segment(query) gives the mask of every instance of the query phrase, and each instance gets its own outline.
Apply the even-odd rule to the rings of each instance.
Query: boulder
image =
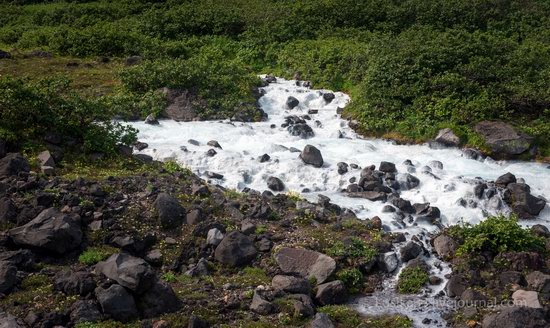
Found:
[[[299,124],[294,124],[287,127],[287,130],[291,136],[298,136],[303,139],[311,138],[315,135],[313,130],[308,124],[302,123],[297,123]]]
[[[439,257],[445,260],[451,259],[454,255],[458,247],[458,243],[454,239],[447,235],[441,234],[434,239],[433,243],[435,251]]]
[[[301,152],[300,157],[304,163],[311,165],[315,167],[322,167],[323,163],[324,163],[323,158],[320,151],[315,147],[311,145],[306,145],[303,151]]]
[[[526,307],[509,306],[501,308],[497,313],[487,315],[483,318],[482,325],[483,328],[546,328],[549,326],[544,317],[544,312],[542,309],[538,309]]]
[[[322,284],[318,286],[317,291],[315,297],[316,302],[321,305],[342,304],[347,301],[347,292],[345,286],[343,282],[339,280],[335,280],[327,283]]]
[[[475,289],[470,287],[471,288],[467,288],[460,296],[460,298],[466,305],[470,305],[477,306],[483,304],[487,301],[487,297],[482,293],[479,291]]]
[[[517,214],[520,219],[530,219],[536,217],[543,210],[546,205],[546,201],[544,199],[533,196],[530,192],[530,188],[528,185],[521,183],[509,183],[507,186],[503,196],[504,201],[509,205],[514,213]]]
[[[447,293],[447,296],[452,297],[460,296],[465,291],[467,287],[467,283],[466,282],[461,276],[457,275],[452,275],[449,279],[445,288]]]
[[[255,291],[253,297],[252,302],[250,306],[250,310],[262,315],[267,315],[275,312],[276,310],[276,306],[272,303],[268,301],[257,291]]]
[[[337,170],[338,174],[342,175],[348,172],[348,167],[350,166],[346,163],[344,162],[341,162],[337,163]]]
[[[293,294],[304,294],[309,295],[311,290],[310,283],[305,279],[292,276],[282,275],[275,275],[272,280],[272,285],[273,289],[282,291]]]
[[[393,252],[387,252],[383,254],[380,254],[379,259],[379,264],[382,269],[389,273],[390,273],[396,270],[399,264],[399,261],[396,253],[392,251]]]
[[[401,259],[403,262],[407,262],[419,256],[422,252],[423,248],[418,244],[414,242],[410,241],[404,246],[400,249],[400,253]]]
[[[144,122],[145,123],[151,125],[158,125],[160,124],[158,120],[156,118],[154,114],[149,114],[146,118]]]
[[[323,94],[323,99],[328,103],[332,102],[335,98],[335,97],[334,93],[330,92],[328,92]]]
[[[383,161],[380,163],[379,170],[379,171],[387,173],[393,173],[397,172],[395,164],[390,162]]]
[[[149,155],[143,154],[133,154],[133,157],[137,160],[146,164],[149,164],[153,162],[153,157]]]
[[[530,288],[540,293],[544,296],[550,295],[550,275],[543,273],[539,271],[533,271],[526,276],[526,280]]]
[[[135,257],[126,253],[117,253],[112,255],[106,260],[98,263],[95,267],[96,271],[115,281],[122,286],[123,286],[138,294],[145,292],[151,285],[155,274],[147,262],[140,258]]]
[[[406,174],[401,174],[397,176],[397,180],[401,189],[404,190],[408,190],[416,188],[420,183],[420,180],[416,177],[408,173],[404,173]]]
[[[136,297],[136,301],[137,307],[143,318],[148,318],[155,317],[165,313],[171,313],[177,311],[181,306],[181,302],[173,290],[171,286],[164,282],[157,279],[153,279],[155,280],[151,287],[142,294]]]
[[[122,286],[115,284],[106,289],[99,287],[95,289],[95,294],[104,314],[118,321],[124,322],[128,322],[138,317],[138,313],[135,301],[132,295]]]
[[[521,154],[527,151],[532,147],[534,139],[530,136],[517,130],[508,124],[500,121],[482,121],[475,125],[475,131],[481,135],[485,143],[491,150],[495,156],[504,158]]]
[[[286,101],[286,105],[288,109],[294,109],[295,107],[299,105],[299,100],[296,98],[292,96],[289,96]]]
[[[189,211],[186,216],[186,223],[190,225],[194,225],[204,221],[206,218],[206,216],[200,208],[194,208]]]
[[[46,251],[52,252],[58,255],[63,255],[72,250],[79,247],[82,240],[81,222],[79,217],[75,217],[59,212],[56,208],[51,208],[43,211],[34,219],[22,226],[14,228],[8,231],[8,234],[15,244],[25,247],[31,247]]]
[[[10,292],[17,282],[17,268],[12,264],[8,262],[0,262],[0,294],[7,294]]]
[[[403,199],[399,197],[392,197],[390,203],[394,206],[406,213],[412,214],[416,212],[416,211],[409,201]]]
[[[41,152],[37,157],[38,160],[41,166],[44,166],[55,167],[56,165],[54,158],[48,150]]]
[[[540,304],[538,296],[538,292],[534,291],[518,290],[516,290],[512,295],[513,304],[516,306],[522,306],[532,308],[542,308],[541,304]]]
[[[278,191],[276,192],[283,191],[285,188],[285,186],[281,179],[272,176],[267,179],[267,184],[268,188],[274,191]]]
[[[320,312],[316,314],[311,322],[308,327],[311,328],[335,328],[335,326],[332,322],[330,318],[327,314]]]
[[[495,183],[498,187],[505,188],[511,183],[516,183],[517,181],[515,175],[513,175],[513,174],[509,172],[505,174],[501,176],[500,176],[496,179]]]
[[[63,292],[68,295],[79,295],[84,296],[94,291],[95,287],[96,287],[93,279],[91,274],[85,271],[75,272],[68,270],[57,273],[54,279],[54,287],[55,289]]]
[[[206,240],[208,245],[212,245],[215,246],[219,245],[221,241],[222,241],[224,236],[222,232],[218,229],[217,228],[213,228],[208,231]]]
[[[237,267],[246,265],[253,261],[256,257],[257,251],[251,239],[242,233],[237,231],[233,231],[226,235],[224,238],[216,248],[215,255],[216,260],[223,264]]]
[[[22,249],[15,251],[6,251],[0,252],[0,262],[5,261],[3,262],[8,262],[16,266],[18,269],[26,271],[32,271],[35,266],[34,256],[32,252],[28,250]]]
[[[11,222],[12,223],[16,222],[17,214],[17,208],[10,198],[6,197],[2,197],[1,199],[0,197],[0,224],[6,224]]]
[[[23,323],[23,321],[16,317],[8,313],[0,311],[0,328],[24,328],[28,326]]]
[[[83,323],[85,322],[92,323],[100,321],[104,318],[103,317],[100,311],[99,304],[94,301],[90,300],[78,300],[70,307],[70,317],[72,322],[77,323]]]
[[[166,193],[160,193],[157,197],[153,205],[158,214],[159,220],[162,227],[167,228],[172,228],[177,227],[183,223],[186,217],[186,212],[184,208],[180,205],[177,199]]]
[[[434,140],[435,141],[446,146],[452,147],[456,147],[460,145],[460,140],[458,136],[456,136],[452,130],[453,129],[447,128],[445,128],[440,130]]]
[[[0,179],[6,177],[18,175],[20,173],[27,173],[31,170],[28,161],[21,154],[17,153],[10,153],[3,157],[0,161]]]
[[[163,116],[176,121],[193,121],[199,119],[198,110],[206,106],[206,102],[200,97],[188,90],[162,88],[161,92],[165,97],[167,104],[167,106],[163,112]]]
[[[266,162],[270,160],[270,156],[268,154],[264,154],[258,158],[258,160],[261,164],[262,163]]]
[[[284,247],[280,249],[275,256],[275,259],[282,271],[288,274],[297,274],[308,279],[311,278],[315,278],[317,283],[320,284],[326,281],[334,272],[336,268],[336,263],[334,259],[324,254],[310,250],[304,249]]]

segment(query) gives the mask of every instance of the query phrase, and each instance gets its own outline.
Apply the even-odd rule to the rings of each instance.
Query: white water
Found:
[[[264,88],[266,93],[259,101],[262,108],[270,116],[266,122],[248,123],[223,121],[209,122],[178,122],[163,120],[156,126],[143,123],[129,123],[139,130],[138,140],[150,144],[143,152],[159,160],[174,159],[202,176],[207,170],[224,175],[224,179],[210,181],[234,189],[241,190],[246,187],[260,191],[267,190],[266,181],[271,175],[280,178],[286,185],[286,191],[302,191],[305,187],[313,191],[302,195],[314,202],[318,193],[328,196],[332,202],[355,211],[359,218],[380,217],[389,229],[415,233],[425,230],[435,230],[434,226],[403,227],[396,223],[391,213],[381,213],[383,203],[347,197],[339,191],[347,186],[351,177],[359,178],[361,169],[351,169],[344,175],[338,175],[337,162],[355,163],[362,167],[386,161],[396,163],[399,174],[407,172],[407,167],[401,163],[409,158],[417,168],[415,175],[420,179],[420,186],[412,190],[402,192],[401,197],[415,203],[428,203],[441,209],[443,225],[450,225],[461,221],[475,223],[483,219],[484,215],[509,211],[506,207],[497,210],[485,201],[474,208],[456,205],[460,198],[473,199],[474,178],[479,177],[485,180],[493,180],[508,171],[524,179],[531,187],[532,194],[550,200],[550,169],[545,165],[536,163],[495,161],[488,159],[481,161],[467,159],[459,149],[432,149],[425,145],[397,145],[389,141],[360,138],[336,112],[337,107],[344,107],[349,101],[349,96],[336,91],[334,100],[327,105],[321,95],[328,90],[313,90],[296,86],[296,81],[277,81]],[[306,140],[291,135],[281,125],[287,115],[306,115],[309,109],[319,109],[318,114],[312,114],[309,123],[316,135]],[[390,312],[397,312],[409,315],[417,325],[426,317],[442,322],[437,308],[429,305],[411,309],[409,303],[386,308]],[[307,143],[313,145],[321,151],[325,163],[322,168],[305,165],[299,157],[299,153],[289,151],[290,146],[302,150]],[[418,170],[433,160],[442,161],[444,170],[432,169],[439,180]],[[357,307],[368,314],[375,309],[372,302],[375,297],[358,300]],[[550,225],[550,209],[547,205],[537,220],[528,221],[527,225],[539,223]],[[211,158],[204,154],[213,147],[205,145],[210,140],[217,140],[223,149],[216,149],[217,155]],[[295,96],[301,103],[292,110],[286,110],[285,102],[289,96]],[[443,284],[430,291],[422,298],[415,296],[417,301],[424,298],[434,302],[433,296],[443,288]],[[383,292],[374,296],[388,299],[394,297],[390,286]],[[444,263],[441,270],[432,273],[441,277],[450,271]],[[266,153],[272,158],[269,162],[260,163],[257,158]],[[190,138],[201,142],[198,147],[187,142]],[[185,146],[188,151],[181,151],[180,146]],[[429,263],[434,264],[437,260],[429,259]],[[345,138],[338,138],[341,132]]]

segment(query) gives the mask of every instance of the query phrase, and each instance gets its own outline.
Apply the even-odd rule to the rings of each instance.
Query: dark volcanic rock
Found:
[[[296,98],[292,96],[289,96],[286,101],[286,104],[287,108],[292,109],[299,105],[299,100]]]
[[[17,217],[17,208],[10,198],[4,197],[0,199],[0,223],[2,224],[6,224],[11,222],[15,222]]]
[[[335,327],[330,318],[327,314],[320,312],[316,314],[308,327],[311,328],[335,328]]]
[[[400,249],[401,260],[404,262],[407,262],[419,256],[422,252],[422,246],[418,245],[419,244],[412,242],[410,242]]]
[[[9,262],[0,262],[0,294],[6,294],[10,292],[15,285],[17,281],[17,268]]]
[[[497,157],[508,157],[521,154],[525,152],[531,148],[534,140],[532,137],[524,133],[518,131],[509,124],[499,121],[481,121],[475,127],[475,131],[481,135],[487,145]]]
[[[21,154],[17,153],[11,153],[0,159],[0,179],[5,177],[17,175],[21,172],[27,173],[31,170],[28,162]]]
[[[148,318],[158,316],[164,313],[169,313],[177,311],[181,307],[181,302],[171,287],[166,283],[155,278],[155,281],[151,287],[144,293],[140,295],[136,298],[137,307],[143,317]]]
[[[455,135],[451,128],[445,128],[440,130],[439,130],[438,134],[435,138],[434,141],[435,141],[446,146],[455,147],[459,145],[460,141],[459,137]]]
[[[90,300],[77,300],[71,307],[70,317],[73,322],[78,323],[89,322],[91,323],[101,321],[103,318],[99,308],[99,304],[94,301]]]
[[[150,287],[153,282],[154,273],[149,264],[145,261],[143,259],[132,256],[126,253],[117,253],[110,256],[107,260],[100,262],[96,265],[96,271],[115,281],[121,285],[129,289],[138,294],[145,292]]]
[[[328,92],[323,94],[323,99],[328,103],[333,102],[331,101],[335,99],[335,97],[334,93],[330,92]]]
[[[314,277],[318,284],[325,282],[334,272],[336,268],[336,264],[335,260],[328,256],[321,253],[306,249],[290,248],[285,247],[279,250],[279,252],[275,255],[275,259],[282,271],[288,274],[297,274],[308,279]]]
[[[511,173],[509,172],[501,176],[496,179],[495,184],[500,187],[505,188],[511,183],[516,183],[516,177]]]
[[[162,226],[166,228],[172,228],[181,225],[184,221],[186,213],[184,208],[179,204],[178,200],[166,193],[160,193],[157,197],[153,205],[158,214],[159,219]]]
[[[219,245],[216,247],[215,254],[216,260],[223,264],[233,266],[241,266],[251,263],[256,257],[257,251],[253,243],[250,238],[238,231],[233,231],[226,235]]]
[[[267,184],[268,188],[274,191],[282,191],[285,189],[285,185],[284,184],[279,178],[275,177],[269,177],[267,180]]]
[[[276,290],[281,290],[288,293],[297,294],[304,294],[309,295],[311,288],[310,283],[305,279],[292,276],[276,275],[272,280],[272,287]]]
[[[304,149],[300,155],[300,157],[304,163],[315,166],[316,167],[322,167],[323,163],[323,158],[320,151],[315,147],[311,145],[306,145]]]
[[[495,314],[486,315],[483,320],[482,327],[485,328],[545,328],[549,327],[549,322],[545,320],[544,313],[542,309],[514,306],[504,307]]]
[[[56,274],[54,282],[54,288],[65,293],[69,295],[80,295],[84,296],[92,292],[96,287],[93,279],[91,274],[87,272],[83,271],[79,272],[73,272],[69,270],[67,271],[62,271]]]
[[[103,313],[118,321],[127,322],[132,320],[138,317],[138,313],[135,301],[132,295],[122,286],[115,284],[106,289],[100,287],[96,288],[95,292],[97,299],[101,306]]]
[[[337,280],[319,285],[316,294],[315,299],[320,305],[339,304],[345,303],[347,299],[347,294],[345,286],[342,281],[338,280]]]
[[[510,206],[513,212],[517,214],[520,219],[529,219],[535,217],[543,210],[546,205],[546,200],[531,195],[529,186],[521,183],[511,183],[508,184],[503,196],[504,201]]]
[[[79,247],[82,240],[81,222],[79,217],[74,217],[64,214],[53,208],[42,211],[35,219],[22,226],[9,230],[8,234],[13,241],[20,246],[37,248],[46,251],[54,252],[58,255],[62,255],[69,251]]]

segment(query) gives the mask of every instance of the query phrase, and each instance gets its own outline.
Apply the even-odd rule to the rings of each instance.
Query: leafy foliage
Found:
[[[521,226],[515,216],[507,217],[501,215],[488,218],[476,225],[467,224],[460,226],[451,227],[449,232],[453,236],[463,241],[457,251],[457,255],[463,255],[475,252],[488,251],[496,253],[512,251],[543,251],[545,247],[544,239],[537,236],[528,229]]]
[[[349,261],[357,264],[362,263],[366,263],[374,259],[378,252],[376,249],[359,238],[355,237],[352,237],[344,241],[336,241],[328,248],[324,251],[329,255],[335,257],[340,257],[345,258]]]
[[[410,266],[403,269],[400,274],[398,279],[397,288],[400,293],[409,294],[418,293],[424,285],[428,282],[429,278],[428,273],[423,269],[419,267],[415,266]]]
[[[360,291],[362,287],[363,283],[363,275],[360,270],[355,268],[351,269],[344,269],[340,271],[336,274],[337,279],[341,280],[347,288],[351,293],[356,293]]]

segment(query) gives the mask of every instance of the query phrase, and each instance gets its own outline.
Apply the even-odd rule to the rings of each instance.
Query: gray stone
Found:
[[[521,306],[533,308],[542,308],[541,304],[540,304],[538,296],[538,292],[535,291],[517,290],[512,294],[513,304],[516,306]]]
[[[42,167],[43,166],[55,167],[56,165],[54,158],[48,150],[41,152],[37,157],[37,159]]]
[[[253,243],[249,237],[237,231],[233,231],[226,235],[221,242],[216,248],[215,255],[216,260],[223,264],[237,267],[246,265],[253,261],[256,257],[257,251]]]
[[[177,227],[183,223],[186,215],[185,209],[180,205],[177,199],[166,193],[160,193],[157,197],[153,205],[158,215],[161,225],[165,228],[172,228]]]
[[[11,263],[2,261],[0,264],[0,294],[8,294],[13,288],[17,282],[17,268],[13,265]]]
[[[268,188],[274,191],[278,191],[276,192],[283,191],[285,188],[285,186],[281,179],[272,176],[267,179],[267,184]]]
[[[433,240],[434,245],[434,249],[440,258],[445,259],[449,259],[453,257],[456,251],[458,244],[454,239],[447,235],[442,234],[437,237]]]
[[[487,315],[483,318],[482,325],[483,328],[545,328],[549,327],[548,323],[544,318],[544,313],[542,309],[538,309],[526,307],[511,306],[502,308],[496,313]]]
[[[288,293],[297,294],[309,294],[311,291],[311,287],[309,282],[305,279],[292,276],[277,275],[272,278],[272,287],[276,290],[281,290]]]
[[[497,157],[508,157],[521,154],[525,152],[531,148],[534,140],[532,137],[524,133],[518,131],[509,124],[499,121],[483,121],[476,124],[474,130],[482,136],[486,144]]]
[[[306,145],[303,151],[301,152],[300,157],[305,164],[307,164],[311,165],[315,167],[322,167],[324,162],[320,150],[315,147],[311,145]]]
[[[129,289],[138,294],[143,292],[151,286],[154,273],[150,266],[147,262],[140,258],[135,257],[126,253],[117,253],[110,256],[107,260],[100,262],[96,265],[96,271],[117,282],[121,285]]]
[[[206,240],[209,245],[217,246],[222,241],[224,236],[222,232],[218,229],[217,228],[213,228],[208,231]]]
[[[454,147],[459,146],[460,142],[460,141],[459,137],[455,135],[451,128],[445,128],[440,130],[434,140],[437,142],[442,144],[446,146]]]
[[[27,173],[31,170],[28,161],[21,154],[17,153],[10,153],[3,157],[0,161],[0,179],[5,177],[17,175],[20,173]]]
[[[332,322],[330,318],[327,314],[319,312],[314,317],[309,326],[309,328],[335,328],[335,326]]]
[[[8,235],[17,245],[36,248],[56,253],[58,255],[63,255],[67,252],[79,247],[82,240],[81,222],[79,217],[75,217],[64,214],[53,208],[42,211],[35,219],[22,226],[9,230]]]
[[[336,268],[336,263],[334,259],[324,254],[310,250],[284,247],[280,249],[275,256],[275,259],[282,271],[288,274],[297,274],[308,279],[311,278],[315,278],[317,283],[320,284],[326,281],[334,272]]]
[[[259,314],[263,315],[267,315],[275,312],[276,310],[276,306],[272,303],[264,299],[258,291],[255,291],[250,308],[253,311]]]
[[[128,322],[138,317],[138,313],[135,301],[132,295],[122,286],[115,284],[106,289],[100,287],[96,288],[95,292],[97,299],[101,306],[103,313],[118,321],[124,322]]]
[[[318,286],[316,295],[315,300],[321,305],[342,304],[347,301],[347,292],[345,286],[343,282],[339,280],[335,280],[327,283],[322,284]]]

